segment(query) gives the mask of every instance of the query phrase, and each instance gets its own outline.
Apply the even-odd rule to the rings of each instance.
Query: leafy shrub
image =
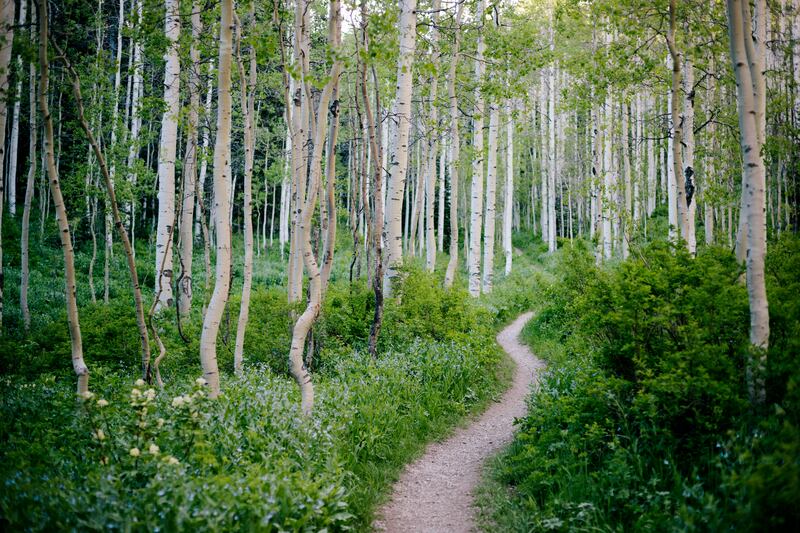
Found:
[[[794,502],[800,497],[800,441],[796,384],[800,375],[796,357],[800,315],[796,297],[800,285],[800,246],[794,238],[770,246],[768,286],[773,333],[768,359],[770,405],[767,412],[752,412],[744,383],[744,355],[748,347],[749,312],[745,288],[738,282],[742,269],[727,250],[704,248],[694,260],[685,251],[657,242],[633,254],[630,259],[609,268],[598,268],[587,252],[573,247],[560,252],[555,270],[559,278],[545,289],[547,303],[525,329],[524,337],[550,364],[515,440],[496,468],[498,479],[517,488],[514,496],[498,504],[493,516],[508,529],[578,531],[602,529],[629,530],[790,530],[800,523]]]

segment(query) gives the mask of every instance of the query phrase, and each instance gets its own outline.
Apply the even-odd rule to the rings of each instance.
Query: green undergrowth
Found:
[[[138,371],[139,344],[133,311],[126,297],[113,295],[110,304],[83,302],[80,315],[87,362],[90,366],[92,399],[76,401],[69,357],[69,339],[62,313],[35,321],[29,334],[17,333],[3,337],[0,414],[0,529],[171,531],[215,530],[264,531],[368,530],[376,508],[405,464],[421,453],[426,443],[446,436],[452,428],[493,401],[509,383],[512,366],[495,342],[497,328],[531,305],[531,292],[522,290],[528,277],[539,274],[532,257],[520,256],[513,276],[496,275],[495,292],[477,300],[470,298],[459,279],[454,289],[442,290],[442,271],[429,275],[411,261],[387,306],[377,359],[365,352],[374,303],[366,281],[335,277],[326,296],[320,321],[315,325],[310,362],[317,398],[314,415],[306,420],[299,413],[298,389],[289,376],[287,358],[291,326],[285,288],[261,282],[253,291],[245,347],[245,372],[237,378],[231,371],[239,298],[235,290],[222,322],[218,345],[223,395],[211,402],[194,379],[199,375],[198,340],[202,323],[199,307],[178,326],[174,316],[162,313],[155,320],[168,351],[162,369],[166,384],[163,392],[134,382]]]
[[[544,289],[543,302],[522,336],[548,365],[512,445],[491,464],[480,495],[482,525],[488,530],[522,531],[796,531],[800,523],[800,399],[798,395],[800,339],[800,239],[789,237],[770,245],[767,266],[771,335],[768,356],[767,405],[754,409],[748,399],[745,370],[748,351],[749,312],[746,288],[739,282],[743,269],[726,249],[702,248],[696,258],[661,242],[633,251],[630,259],[604,268],[595,266],[593,255],[582,244],[560,250],[550,268],[555,277]]]

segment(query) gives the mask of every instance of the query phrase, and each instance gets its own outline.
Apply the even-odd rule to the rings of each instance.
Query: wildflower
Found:
[[[156,392],[153,388],[151,388],[144,392],[147,399],[151,401],[155,398]]]
[[[109,403],[107,400],[103,399],[99,399],[97,402],[98,407],[104,407],[109,405]]]
[[[184,399],[182,396],[178,396],[172,399],[172,407],[178,408],[182,406],[184,403]]]
[[[207,384],[207,380],[201,377],[200,377],[195,380],[195,381],[198,386],[204,386]]]
[[[164,457],[164,460],[167,464],[172,465],[178,465],[179,463],[178,459],[173,456],[169,455]]]
[[[138,387],[142,387],[146,385],[146,382],[142,379],[140,378],[136,380],[135,385]]]
[[[130,449],[129,454],[133,457],[139,457],[141,452],[140,451],[137,447],[135,447]]]
[[[88,400],[94,397],[94,395],[92,392],[88,391],[83,391],[85,392],[80,393],[81,398],[85,400]]]
[[[155,444],[151,444],[149,447],[149,453],[153,455],[157,455],[158,454],[160,450],[158,446]]]
[[[102,441],[105,439],[105,435],[102,429],[97,429],[95,433],[95,438],[96,436],[97,440]]]
[[[133,388],[131,392],[131,397],[133,398],[137,398],[141,396],[141,391],[138,389]]]
[[[157,426],[159,429],[164,425],[165,421],[165,419],[163,418],[159,418],[157,421]]]

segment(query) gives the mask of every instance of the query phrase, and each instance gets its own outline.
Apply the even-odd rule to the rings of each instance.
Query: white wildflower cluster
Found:
[[[141,378],[135,384],[136,386],[131,390],[130,399],[130,404],[135,407],[140,407],[147,406],[153,403],[156,397],[156,392],[154,388],[149,388],[143,391],[140,387],[147,385]]]

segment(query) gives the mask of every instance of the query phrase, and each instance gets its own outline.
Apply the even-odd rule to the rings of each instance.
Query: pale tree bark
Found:
[[[237,28],[238,40],[237,58],[240,77],[242,114],[244,118],[244,203],[243,207],[244,225],[244,255],[243,284],[239,317],[237,324],[237,329],[234,354],[234,369],[238,374],[242,373],[244,343],[245,333],[249,317],[249,308],[253,274],[253,249],[254,243],[252,217],[252,180],[254,161],[254,147],[255,133],[254,129],[255,113],[255,92],[257,79],[255,48],[250,44],[249,51],[249,68],[246,74],[241,53],[242,33],[242,25],[237,16]],[[249,23],[251,29],[255,27],[255,2],[250,2]]]
[[[118,138],[119,120],[119,100],[121,84],[121,76],[123,41],[123,29],[125,22],[124,0],[119,0],[119,7],[117,24],[116,53],[114,62],[115,68],[110,143],[108,147],[108,154],[110,154],[109,176],[113,185],[116,175],[116,161],[115,150]],[[105,201],[104,230],[104,303],[109,304],[110,278],[110,260],[113,255],[113,234],[112,209],[107,198]]]
[[[481,243],[483,219],[484,171],[484,99],[482,87],[486,69],[484,57],[486,46],[483,31],[483,22],[485,10],[485,0],[478,0],[476,11],[476,22],[478,29],[477,47],[475,59],[475,104],[473,112],[473,150],[471,194],[470,202],[469,254],[467,259],[469,280],[468,284],[470,296],[477,297],[481,292]]]
[[[78,118],[97,159],[104,181],[114,223],[120,233],[120,237],[126,256],[134,297],[134,304],[137,323],[142,349],[142,376],[145,381],[150,382],[151,375],[150,360],[151,356],[148,336],[144,313],[143,301],[133,249],[124,226],[116,197],[113,180],[105,158],[85,116],[85,111],[81,91],[81,82],[67,55],[56,45],[56,49],[66,65],[72,81],[73,92],[78,110]]]
[[[602,137],[602,149],[603,147],[602,167],[603,179],[601,193],[602,239],[602,255],[603,259],[610,259],[612,255],[612,203],[613,193],[612,147],[613,137],[612,133],[613,111],[613,103],[609,88],[606,97],[605,107],[603,111],[602,128],[603,132]]]
[[[674,157],[676,141],[673,131],[674,117],[672,116],[673,100],[673,93],[671,89],[667,95],[667,112],[670,116],[669,121],[668,144],[666,152],[666,172],[667,178],[666,182],[668,211],[669,239],[672,242],[677,242],[679,233],[677,189]],[[667,68],[673,72],[673,61],[672,56],[668,54],[667,59]],[[678,141],[676,150],[680,151],[680,144]]]
[[[624,208],[619,218],[622,224],[622,237],[621,241],[622,255],[623,259],[627,259],[629,252],[629,245],[632,233],[632,207],[633,202],[629,136],[630,132],[629,115],[629,106],[627,102],[623,101],[621,108],[622,116],[622,147],[623,159],[624,199]]]
[[[549,180],[548,175],[550,171],[549,158],[551,154],[549,145],[548,127],[548,123],[550,119],[548,115],[548,100],[547,95],[548,89],[546,77],[544,70],[540,75],[539,112],[539,130],[540,148],[539,153],[540,181],[541,185],[540,190],[540,213],[541,235],[542,241],[549,244],[549,227],[550,223],[549,210]]]
[[[179,316],[187,316],[191,310],[193,293],[192,284],[194,210],[196,198],[198,143],[198,131],[201,83],[200,74],[201,65],[199,48],[202,31],[201,6],[197,3],[193,3],[190,21],[192,33],[190,49],[190,59],[188,87],[189,93],[189,105],[186,128],[187,141],[183,159],[183,183],[181,199],[179,241],[180,239],[180,251],[179,260],[181,269],[177,285],[178,296],[177,303]]]
[[[231,181],[231,138],[232,104],[231,85],[233,6],[233,0],[221,0],[220,32],[218,62],[218,85],[217,126],[213,165],[213,200],[215,204],[216,252],[215,286],[204,319],[200,342],[200,356],[203,374],[209,388],[209,397],[216,398],[220,391],[219,374],[216,353],[217,336],[224,311],[229,295],[231,263],[231,233],[229,220]]]
[[[431,273],[435,269],[437,246],[434,224],[434,218],[436,183],[436,158],[439,147],[437,94],[441,52],[440,51],[438,26],[439,20],[439,11],[441,7],[441,0],[432,0],[432,26],[430,39],[434,74],[431,84],[430,93],[430,123],[437,131],[429,138],[427,169],[425,176],[426,184],[425,197],[426,201],[425,220],[426,269]]]
[[[341,8],[338,0],[331,0],[330,5],[328,32],[328,43],[334,52],[334,62],[331,68],[329,80],[320,94],[313,131],[313,147],[309,171],[308,194],[300,211],[298,226],[300,233],[297,237],[302,246],[304,263],[309,275],[309,297],[307,306],[294,325],[289,356],[290,370],[300,389],[301,395],[301,409],[304,415],[310,415],[314,401],[314,390],[309,371],[304,362],[303,353],[308,334],[319,315],[321,304],[321,273],[311,245],[311,230],[322,172],[321,166],[328,122],[328,107],[343,66],[338,56],[341,37]],[[339,120],[336,114],[333,120]]]
[[[37,172],[37,162],[36,147],[38,143],[37,135],[38,127],[37,123],[36,80],[36,69],[32,63],[29,67],[29,143],[30,151],[28,172],[27,176],[21,226],[21,273],[20,296],[20,306],[23,318],[23,324],[26,331],[30,329],[31,319],[28,300],[28,294],[30,279],[30,271],[29,267],[30,261],[29,245],[30,235],[30,217],[35,184],[35,179]]]
[[[178,45],[180,27],[179,0],[166,0],[165,34],[168,44],[164,59],[166,61],[164,77],[164,98],[166,110],[162,118],[158,165],[158,215],[155,262],[156,283],[161,289],[157,311],[173,305],[172,279],[173,273],[172,248],[172,229],[175,219],[175,167],[178,123],[180,108],[180,63]]]
[[[9,88],[8,78],[13,41],[13,28],[15,20],[15,5],[13,0],[1,0],[2,4],[0,8],[0,24],[2,24],[3,34],[0,38],[0,176],[4,168],[5,158],[5,138],[8,109],[7,105]],[[3,277],[2,248],[2,220],[4,204],[3,186],[4,180],[0,177],[0,333],[2,333],[2,322],[4,306],[2,281]]]
[[[710,190],[712,184],[716,179],[716,172],[715,163],[717,143],[716,125],[712,120],[707,127],[710,149],[705,160],[705,177],[703,181],[704,219],[705,243],[711,246],[714,242],[714,204]],[[707,82],[707,91],[706,116],[711,118],[713,102],[716,100],[716,85],[713,76],[710,76]],[[713,70],[714,66],[712,61],[711,69]]]
[[[128,174],[127,179],[134,193],[133,197],[127,207],[128,212],[131,243],[135,254],[135,232],[136,200],[135,187],[137,183],[137,177],[134,167],[139,155],[140,149],[139,138],[142,124],[141,103],[144,93],[142,55],[142,43],[133,36],[134,41],[133,46],[131,96],[131,106],[130,143],[127,161]],[[141,24],[142,10],[142,0],[135,0],[135,9],[136,25]]]
[[[408,165],[408,148],[411,119],[413,72],[413,65],[416,43],[416,0],[400,0],[400,50],[397,67],[397,75],[396,98],[394,106],[394,115],[398,122],[396,129],[394,148],[390,163],[390,177],[387,194],[386,213],[386,234],[387,256],[383,290],[386,295],[390,295],[392,290],[392,282],[398,274],[398,270],[402,265],[402,225],[403,203]]]
[[[744,160],[744,187],[742,193],[747,211],[747,232],[746,273],[748,294],[750,306],[750,339],[752,350],[747,372],[748,386],[751,401],[758,406],[766,401],[765,378],[766,362],[769,339],[769,315],[765,279],[764,260],[766,253],[766,215],[764,207],[765,187],[765,169],[761,151],[762,139],[759,134],[759,93],[764,87],[763,73],[758,61],[753,57],[757,52],[752,39],[752,26],[749,3],[741,0],[727,0],[730,52],[736,80],[741,147]]]
[[[507,136],[505,182],[503,219],[503,247],[505,258],[505,276],[511,275],[513,258],[512,235],[512,222],[514,190],[514,170],[513,166],[514,160],[514,128],[513,105],[512,101],[509,97],[506,102]]]
[[[375,118],[380,115],[379,102],[379,87],[375,85],[375,104],[377,108],[373,111],[368,94],[367,69],[366,57],[369,57],[368,14],[367,0],[360,0],[361,20],[361,36],[364,53],[364,58],[361,63],[360,82],[362,99],[365,107],[365,119],[367,126],[369,150],[372,166],[374,207],[371,233],[375,252],[375,270],[372,279],[373,290],[375,295],[375,308],[368,341],[368,349],[371,356],[375,357],[377,353],[377,341],[382,325],[384,303],[383,290],[383,231],[384,225],[383,202],[383,156],[376,129]],[[362,201],[365,205],[369,202],[363,197]]]
[[[458,219],[458,205],[459,199],[458,182],[459,176],[458,167],[460,156],[460,141],[458,120],[459,116],[458,102],[456,94],[456,85],[457,65],[460,53],[461,32],[460,28],[464,2],[458,4],[454,22],[454,30],[455,34],[452,55],[448,75],[448,94],[450,114],[450,133],[449,146],[450,150],[449,161],[450,196],[449,216],[450,228],[449,259],[443,284],[447,288],[452,287],[458,264],[458,248],[459,242]]]
[[[683,178],[682,145],[684,138],[684,127],[680,110],[682,99],[681,94],[681,81],[682,75],[681,56],[676,39],[677,11],[677,0],[670,0],[669,7],[670,22],[666,39],[672,64],[671,106],[670,111],[673,124],[672,129],[672,156],[673,172],[675,179],[676,196],[679,234],[688,249],[689,237],[689,213],[685,182]]]
[[[88,394],[89,371],[84,361],[76,293],[76,274],[74,264],[74,253],[67,211],[61,191],[60,182],[55,163],[53,127],[48,101],[49,87],[48,30],[48,0],[39,0],[38,18],[39,26],[39,51],[40,77],[38,99],[44,125],[45,138],[46,166],[50,190],[55,208],[65,266],[65,294],[67,317],[71,342],[71,355],[74,371],[77,377],[77,394]]]
[[[339,79],[338,75],[333,82],[330,109],[332,118],[330,122],[326,150],[325,185],[325,202],[327,218],[327,226],[324,238],[323,255],[321,274],[322,296],[324,297],[330,279],[333,263],[336,240],[337,221],[336,194],[335,188],[336,182],[336,147],[340,125],[339,116],[339,102],[338,98],[339,88]]]
[[[444,252],[444,225],[446,182],[446,170],[447,154],[449,150],[446,137],[440,142],[438,181],[437,231],[436,235],[437,239],[437,252]]]
[[[559,147],[556,141],[556,131],[558,118],[556,114],[556,86],[555,65],[551,65],[548,69],[548,113],[549,117],[548,124],[549,143],[548,154],[549,167],[547,176],[548,182],[547,192],[548,230],[547,242],[549,252],[555,252],[557,247],[556,199],[557,155]],[[553,11],[551,6],[551,16],[550,43],[551,51],[554,51]]]
[[[694,120],[695,91],[694,86],[694,67],[692,61],[687,57],[685,62],[684,91],[685,96],[684,103],[683,132],[684,141],[683,176],[687,206],[687,225],[686,232],[687,246],[691,254],[695,255],[697,246],[695,225],[696,213],[696,174],[694,162],[695,149]]]
[[[498,150],[499,116],[499,107],[495,102],[489,104],[489,126],[486,183],[486,199],[484,219],[484,241],[482,291],[486,293],[491,292],[492,288],[494,264],[494,254],[496,211],[497,154]]]
[[[16,213],[16,184],[18,153],[19,123],[22,93],[23,65],[22,55],[18,53],[16,58],[17,72],[17,79],[11,130],[11,136],[9,142],[9,159],[7,180],[9,211],[13,217]],[[27,0],[20,0],[20,5],[18,26],[23,29],[27,20]],[[5,45],[10,53],[13,40],[13,31],[6,29],[8,42],[4,42],[1,56],[5,53]],[[3,0],[4,19],[9,15],[8,10],[14,10],[14,0]],[[7,76],[8,65],[3,69]],[[0,264],[0,272],[2,272],[2,264]]]

